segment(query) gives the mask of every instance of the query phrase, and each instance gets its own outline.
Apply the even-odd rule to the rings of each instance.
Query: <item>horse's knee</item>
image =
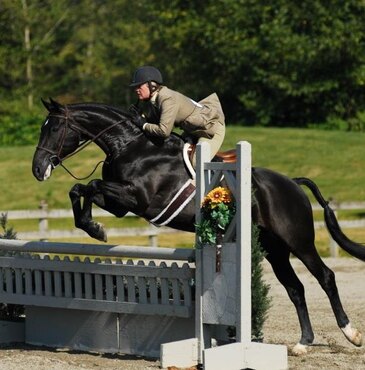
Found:
[[[69,192],[69,196],[71,199],[80,198],[82,196],[82,192],[81,190],[83,185],[81,184],[76,184],[74,185],[73,185]]]
[[[96,179],[91,181],[86,185],[82,184],[78,184],[80,183],[74,185],[69,192],[69,195],[71,199],[78,199],[81,197],[91,197],[96,193],[98,192],[99,184],[101,180]]]

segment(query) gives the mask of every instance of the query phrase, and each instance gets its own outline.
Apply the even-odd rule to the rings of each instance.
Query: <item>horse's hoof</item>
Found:
[[[297,343],[293,348],[291,352],[292,352],[293,355],[298,356],[304,355],[307,354],[307,347],[309,346],[305,345],[301,344],[302,343]]]
[[[107,235],[104,228],[103,224],[102,224],[98,222],[93,222],[92,228],[89,230],[88,234],[95,239],[96,239],[103,242],[107,242]]]
[[[362,335],[360,331],[355,328],[352,328],[350,323],[345,326],[347,327],[341,328],[341,329],[346,338],[353,344],[358,347],[362,346]]]

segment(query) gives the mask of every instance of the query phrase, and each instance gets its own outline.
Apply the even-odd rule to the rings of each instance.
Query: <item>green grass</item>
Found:
[[[264,128],[228,127],[223,149],[233,148],[238,141],[245,140],[252,144],[253,165],[257,167],[267,167],[292,177],[306,176],[315,181],[326,199],[331,197],[338,201],[365,201],[365,134],[335,131],[324,131],[312,129],[288,129]],[[86,183],[91,180],[76,181],[61,168],[56,169],[50,179],[45,182],[38,182],[31,173],[32,157],[36,147],[0,147],[0,211],[20,209],[37,209],[41,200],[45,199],[51,208],[70,208],[68,193],[74,183],[78,182]],[[104,156],[100,149],[92,145],[65,163],[78,177],[86,176]],[[172,235],[160,236],[159,241],[162,246],[175,245],[177,240],[187,246],[193,243],[193,236],[189,233],[185,239]],[[146,237],[139,238],[111,238],[108,243],[139,244],[149,244]],[[136,221],[121,219],[100,219],[108,227],[133,226]],[[12,221],[11,225],[17,231],[35,229],[36,221]],[[49,222],[52,228],[68,228],[73,226],[72,220],[54,220]],[[328,233],[324,230],[316,234],[322,239],[316,242],[321,251],[328,247]],[[365,241],[365,235],[358,230],[346,231],[347,235],[361,241]],[[340,218],[352,218],[365,215],[361,212],[340,212]],[[96,243],[91,238],[84,238],[83,242]],[[323,219],[322,212],[316,213],[316,219]],[[100,178],[100,167],[93,177]]]
[[[289,129],[228,127],[223,149],[234,148],[238,141],[247,140],[252,144],[253,166],[265,167],[278,171],[291,177],[304,176],[311,178],[318,184],[325,198],[331,197],[339,201],[365,201],[365,133],[349,133],[337,131],[325,131],[310,129]],[[0,147],[0,210],[27,209],[37,209],[41,199],[47,200],[50,208],[68,208],[70,204],[67,192],[76,181],[61,168],[55,170],[51,178],[45,182],[37,182],[31,172],[32,158],[35,147]],[[104,156],[100,149],[94,146],[90,146],[84,151],[64,163],[79,177],[87,175]],[[100,168],[93,177],[100,177]],[[89,180],[79,181],[86,184]]]
[[[252,145],[253,165],[259,167],[266,167],[293,177],[305,176],[310,178],[316,182],[325,198],[331,197],[339,201],[365,201],[365,133],[350,133],[335,131],[326,131],[310,129],[287,129],[265,128],[233,128],[228,131],[225,148],[233,147],[238,140],[248,140]]]

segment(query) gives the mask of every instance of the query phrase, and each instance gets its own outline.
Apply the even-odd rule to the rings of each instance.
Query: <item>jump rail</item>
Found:
[[[176,260],[192,262],[195,260],[195,250],[191,249],[154,247],[111,245],[100,245],[92,244],[72,243],[44,242],[0,239],[0,251],[7,251],[35,253],[43,253],[80,255],[95,256],[120,257],[147,259]]]
[[[33,242],[0,239],[0,276],[0,302],[25,305],[25,342],[30,344],[105,352],[143,355],[153,357],[159,357],[161,344],[193,333],[194,315],[194,286],[195,266],[192,262],[195,257],[195,250],[128,246],[63,243]]]
[[[74,218],[72,209],[49,209],[47,203],[42,200],[38,210],[20,210],[0,211],[0,214],[6,214],[9,221],[10,220],[38,220],[38,230],[34,231],[17,231],[18,238],[25,240],[41,240],[45,241],[49,239],[80,238],[85,237],[87,234],[80,229],[50,229],[48,223],[49,219],[61,219]],[[162,232],[166,233],[171,232],[169,228],[158,228],[151,224],[147,225],[149,226],[144,227],[112,228],[108,228],[108,237],[115,237],[138,236],[147,236],[149,239],[149,245],[155,247],[158,245],[158,235]],[[102,218],[107,217],[114,217],[109,212],[96,208],[93,212],[93,216]],[[123,217],[137,217],[133,213],[129,212]]]

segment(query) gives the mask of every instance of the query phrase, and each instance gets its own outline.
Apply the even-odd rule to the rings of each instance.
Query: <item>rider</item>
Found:
[[[170,89],[163,84],[163,79],[161,73],[157,68],[150,66],[142,66],[135,71],[130,87],[134,88],[139,100],[134,109],[140,111],[138,107],[140,101],[147,103],[143,110],[143,114],[135,122],[142,130],[151,135],[166,138],[170,135],[175,125],[184,131],[185,136],[192,137],[194,141],[200,142],[204,141],[210,143],[211,153],[211,158],[213,158],[220,148],[223,142],[225,133],[225,117],[218,96],[214,93],[199,102],[193,100],[176,91]],[[193,166],[195,167],[196,158],[194,153],[193,160]]]

